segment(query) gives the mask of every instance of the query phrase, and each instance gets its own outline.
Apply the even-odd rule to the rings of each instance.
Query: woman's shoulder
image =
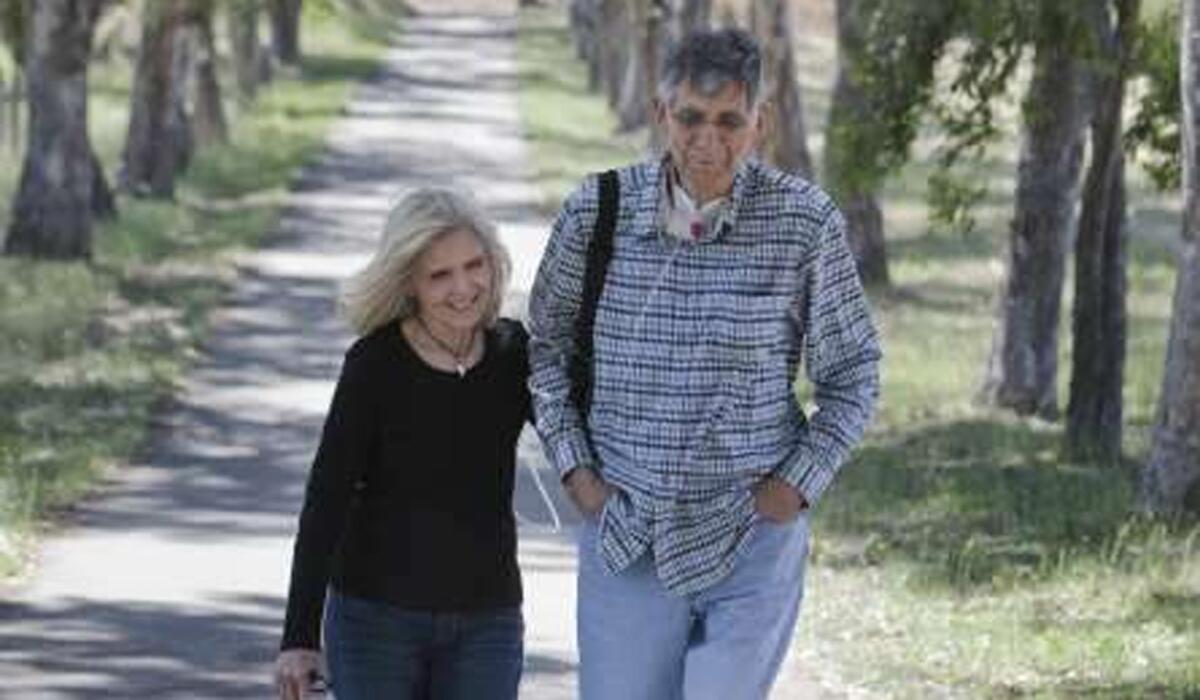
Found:
[[[521,321],[506,317],[501,317],[496,321],[491,330],[495,338],[496,346],[504,356],[518,355],[523,357],[527,353],[528,333]]]
[[[382,356],[392,348],[396,338],[395,334],[400,332],[396,322],[389,322],[378,327],[354,340],[345,353],[345,362],[358,364],[363,363],[369,363]]]

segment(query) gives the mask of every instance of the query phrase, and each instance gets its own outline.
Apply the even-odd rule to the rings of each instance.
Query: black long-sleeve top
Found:
[[[394,322],[358,340],[347,353],[309,477],[294,550],[288,605],[281,648],[319,648],[322,613],[328,584],[345,594],[420,610],[442,611],[479,609],[520,605],[522,594],[516,559],[516,535],[512,503],[516,441],[530,410],[526,332],[517,321],[502,319],[485,334],[484,357],[463,376],[434,369],[419,358]]]

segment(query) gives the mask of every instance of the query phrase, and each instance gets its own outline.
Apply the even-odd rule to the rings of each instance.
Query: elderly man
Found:
[[[568,198],[557,220],[531,296],[531,384],[539,433],[565,487],[586,518],[580,534],[577,615],[582,700],[760,699],[766,697],[790,642],[802,594],[808,536],[808,510],[818,502],[869,420],[878,391],[879,346],[838,211],[824,192],[800,178],[771,169],[750,157],[762,132],[760,50],[747,33],[729,29],[689,34],[671,51],[663,68],[656,117],[668,143],[665,155],[619,170],[619,199],[609,267],[594,314],[591,401],[586,410],[574,402],[569,369],[574,359],[589,241],[598,225],[598,182],[591,178]],[[816,410],[806,417],[793,388],[802,359]]]

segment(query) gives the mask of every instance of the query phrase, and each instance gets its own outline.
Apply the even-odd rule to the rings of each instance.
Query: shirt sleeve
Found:
[[[820,229],[817,244],[806,258],[803,280],[796,311],[804,329],[805,374],[813,386],[813,397],[816,409],[809,418],[801,439],[780,466],[777,475],[797,489],[811,507],[816,504],[848,456],[851,449],[862,437],[871,418],[879,393],[879,362],[882,356],[878,336],[871,319],[866,297],[846,237],[844,218],[835,211]]]
[[[589,198],[595,202],[596,180],[590,177],[566,202],[555,223],[531,291],[530,304],[530,336],[529,349],[531,373],[529,383],[536,429],[542,441],[549,461],[563,478],[576,467],[593,464],[594,460],[586,435],[584,419],[570,398],[569,363],[576,353],[575,333],[576,321],[581,304],[589,235],[584,225],[595,217],[580,216],[584,201]]]
[[[377,448],[377,434],[370,368],[364,353],[352,349],[346,357],[325,422],[319,446],[309,475],[294,548],[287,609],[281,648],[320,648],[321,621],[332,562],[345,529],[354,499]]]

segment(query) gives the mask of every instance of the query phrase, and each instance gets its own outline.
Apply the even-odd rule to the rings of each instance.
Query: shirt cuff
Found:
[[[831,483],[836,472],[814,459],[810,447],[802,444],[780,468],[775,475],[796,489],[809,507],[814,507]]]
[[[595,461],[590,447],[586,438],[582,432],[575,432],[562,436],[555,442],[547,457],[558,472],[560,479],[565,479],[570,472],[579,467],[594,465]]]

